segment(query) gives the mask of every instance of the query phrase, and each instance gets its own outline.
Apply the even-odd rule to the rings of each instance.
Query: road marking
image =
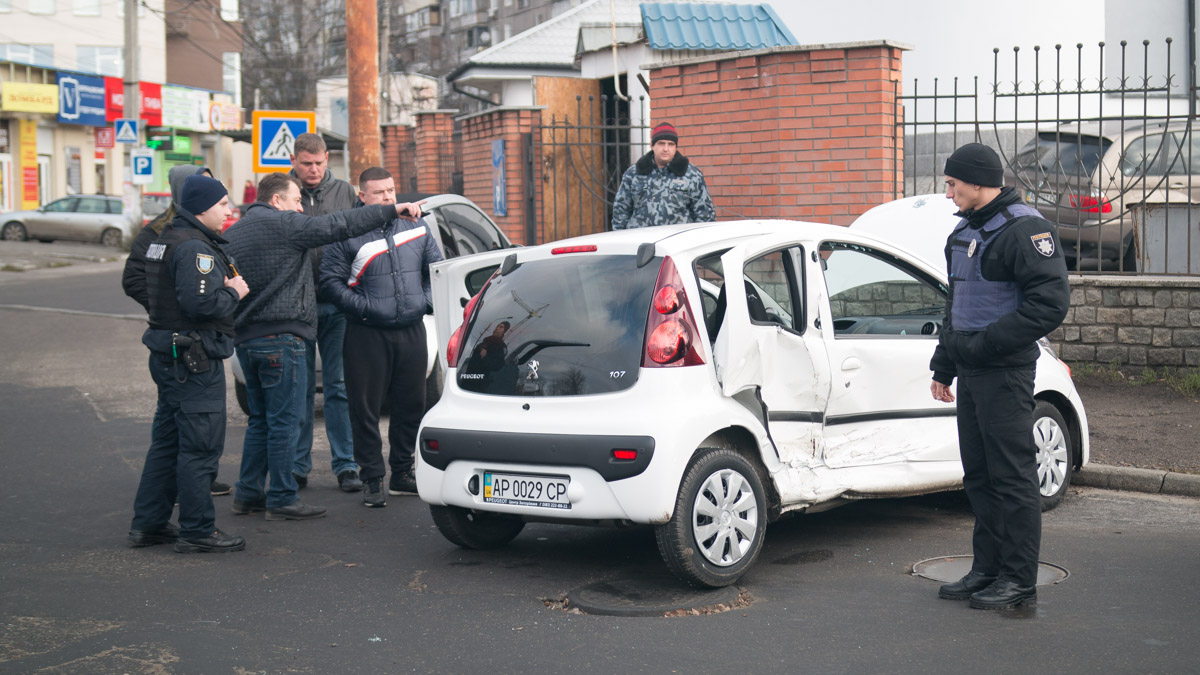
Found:
[[[148,316],[144,314],[117,314],[60,308],[33,306],[14,304],[0,304],[0,309],[6,309],[43,312],[67,314],[72,315],[89,316],[105,318],[112,318],[125,320],[148,321]]]

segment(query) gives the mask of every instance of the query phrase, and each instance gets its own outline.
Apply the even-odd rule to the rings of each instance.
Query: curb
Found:
[[[1200,474],[1193,474],[1168,471],[1096,464],[1089,464],[1087,467],[1075,473],[1071,484],[1108,489],[1193,497],[1200,497]]]

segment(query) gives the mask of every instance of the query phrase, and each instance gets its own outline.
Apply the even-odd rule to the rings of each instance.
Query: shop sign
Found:
[[[105,109],[105,89],[104,82],[101,78],[75,74],[57,73],[59,99],[58,121],[62,123],[101,127],[106,126]]]
[[[49,84],[22,83],[5,81],[0,92],[0,108],[6,111],[44,113],[58,113],[58,86]]]

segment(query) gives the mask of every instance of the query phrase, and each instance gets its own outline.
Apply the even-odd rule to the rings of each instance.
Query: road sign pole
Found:
[[[118,0],[124,3],[124,35],[125,39],[124,52],[124,116],[136,120],[140,120],[140,99],[138,51],[138,0]],[[129,177],[123,182],[123,197],[127,200],[126,204],[132,223],[135,227],[142,222],[141,200],[142,196],[141,185],[133,183],[132,154],[131,145],[139,144],[127,144],[123,154],[124,160],[124,175]]]

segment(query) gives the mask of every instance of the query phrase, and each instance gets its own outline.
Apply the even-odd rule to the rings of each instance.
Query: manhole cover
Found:
[[[691,589],[674,577],[667,575],[640,576],[636,577],[621,577],[598,582],[568,592],[568,605],[587,614],[630,617],[660,616],[680,610],[723,611],[735,605],[739,597],[739,590],[733,586],[716,589]]]
[[[969,555],[952,556],[932,558],[918,562],[913,567],[913,574],[922,577],[936,581],[946,583],[957,581],[970,571],[973,561],[973,556]],[[1063,567],[1049,563],[1038,561],[1037,585],[1042,586],[1056,584],[1066,579],[1070,573]]]

